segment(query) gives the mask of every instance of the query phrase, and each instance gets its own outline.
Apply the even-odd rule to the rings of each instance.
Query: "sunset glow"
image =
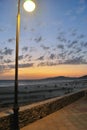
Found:
[[[73,77],[79,77],[87,74],[86,68],[87,66],[85,65],[81,65],[83,66],[79,65],[75,66],[75,69],[72,64],[72,66],[66,65],[67,66],[63,65],[58,65],[60,66],[46,67],[41,67],[29,68],[19,69],[19,79],[41,79],[51,77],[61,76],[65,76],[68,77],[66,76]],[[0,76],[0,79],[4,79],[2,78],[9,79],[14,79],[14,69],[11,70],[11,71],[3,73],[2,76],[1,78]]]

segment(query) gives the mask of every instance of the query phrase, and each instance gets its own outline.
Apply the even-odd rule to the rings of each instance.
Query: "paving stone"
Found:
[[[87,100],[84,99],[86,98],[83,98],[71,104],[60,110],[59,110],[56,112],[42,119],[30,124],[29,125],[22,128],[21,130],[87,130],[87,110],[86,112],[87,108]]]

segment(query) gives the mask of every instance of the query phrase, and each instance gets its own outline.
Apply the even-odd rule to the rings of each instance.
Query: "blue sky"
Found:
[[[35,0],[36,4],[36,10],[32,13],[28,13],[24,11],[22,4],[23,4],[23,0],[21,0],[21,27],[20,34],[19,55],[19,69],[29,69],[27,70],[37,68],[41,67],[43,72],[43,67],[55,67],[58,71],[58,66],[67,65],[71,67],[72,65],[75,70],[77,66],[81,66],[81,74],[80,72],[80,68],[78,74],[75,73],[74,76],[80,75],[83,74],[87,74],[87,71],[85,71],[87,66],[87,10],[87,1],[85,0]],[[15,59],[15,44],[16,26],[17,4],[17,0],[0,0],[0,69],[1,75],[0,79],[6,78],[7,75],[12,76],[11,74],[11,70],[14,69]],[[30,79],[34,77],[34,74],[33,77],[29,75]],[[14,76],[14,71],[13,74]]]

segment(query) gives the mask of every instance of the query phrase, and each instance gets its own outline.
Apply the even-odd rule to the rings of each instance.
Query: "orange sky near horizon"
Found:
[[[87,67],[86,65],[57,65],[59,66],[43,67],[39,67],[25,68],[19,69],[19,79],[40,79],[49,77],[62,76],[77,77],[84,76],[82,75],[87,75],[87,71],[86,67]],[[5,72],[1,74],[0,79],[14,79],[14,75],[15,75],[14,73],[14,69],[10,69],[12,70]]]

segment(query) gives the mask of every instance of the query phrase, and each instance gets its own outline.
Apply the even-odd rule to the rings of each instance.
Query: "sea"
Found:
[[[15,81],[13,80],[0,80],[0,87],[13,87],[15,85]],[[33,85],[39,83],[38,81],[30,80],[19,80],[18,83],[19,87],[20,86]]]
[[[75,92],[81,89],[86,88],[87,88],[87,80],[74,81],[72,80],[18,80],[18,84],[19,100],[20,104],[33,103],[39,101],[45,100],[50,98],[57,97],[64,95],[68,93]],[[0,108],[5,107],[12,105],[14,97],[14,92],[13,94],[14,90],[15,82],[14,80],[0,80]]]
[[[18,80],[18,86],[30,86],[28,85],[33,86],[45,84],[48,84],[50,81],[50,83],[54,83],[56,81],[52,82],[54,81],[44,80]],[[0,87],[14,87],[15,83],[15,81],[13,80],[0,80]]]

